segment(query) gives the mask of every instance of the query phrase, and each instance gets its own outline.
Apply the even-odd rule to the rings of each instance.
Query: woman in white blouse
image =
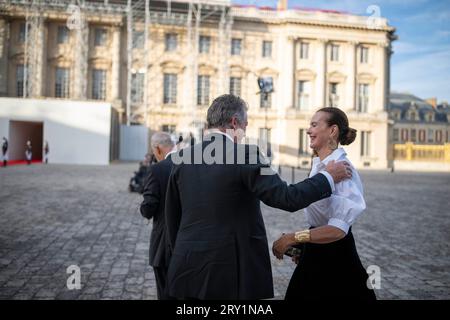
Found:
[[[367,273],[362,265],[356,249],[351,227],[356,218],[365,210],[366,206],[363,195],[363,188],[359,175],[352,165],[352,178],[343,181],[336,184],[331,197],[315,202],[305,209],[305,213],[310,229],[285,234],[273,243],[273,253],[277,258],[282,259],[287,250],[292,246],[301,248],[301,254],[296,258],[298,263],[290,282],[285,296],[286,300],[311,299],[339,299],[376,300],[373,290],[367,287]],[[310,137],[310,146],[318,157],[314,157],[310,177],[316,174],[325,167],[329,161],[349,161],[344,150],[337,146],[351,144],[356,139],[356,130],[349,127],[348,119],[344,112],[337,108],[322,108],[313,115],[308,133]]]

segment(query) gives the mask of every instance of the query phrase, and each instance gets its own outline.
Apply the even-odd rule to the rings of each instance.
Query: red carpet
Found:
[[[11,160],[10,162],[9,160],[7,164],[8,166],[13,165],[27,165],[27,162],[24,160]],[[42,160],[40,159],[36,160],[32,160],[32,164],[41,164],[42,162]],[[1,161],[0,164],[1,167],[3,167],[3,161]]]

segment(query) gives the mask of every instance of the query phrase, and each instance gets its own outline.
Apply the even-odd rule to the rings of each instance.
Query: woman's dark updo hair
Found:
[[[345,113],[341,109],[333,107],[326,107],[318,110],[317,112],[326,112],[329,116],[327,122],[329,126],[337,125],[339,131],[338,142],[342,145],[348,145],[352,143],[355,139],[357,130],[349,127],[348,119]]]

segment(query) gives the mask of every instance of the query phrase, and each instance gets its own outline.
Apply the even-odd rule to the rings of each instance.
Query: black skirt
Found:
[[[290,281],[285,298],[287,300],[320,300],[324,299],[329,300],[362,300],[369,301],[376,300],[374,290],[367,287],[367,283],[368,275],[361,262],[357,252],[353,235],[350,228],[349,232],[343,239],[327,244],[317,244],[309,243],[303,244],[299,262]]]

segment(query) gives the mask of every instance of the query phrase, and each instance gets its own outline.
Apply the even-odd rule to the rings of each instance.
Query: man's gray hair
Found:
[[[156,132],[152,135],[151,140],[151,144],[152,148],[156,148],[158,146],[173,147],[175,144],[173,140],[172,139],[171,135],[165,132]]]
[[[230,94],[225,94],[216,98],[212,103],[207,112],[207,125],[208,129],[217,128],[222,128],[226,129],[231,128],[230,123],[233,117],[236,117],[237,121],[241,124],[246,121],[246,117],[247,105],[245,101],[241,98],[237,96]]]

